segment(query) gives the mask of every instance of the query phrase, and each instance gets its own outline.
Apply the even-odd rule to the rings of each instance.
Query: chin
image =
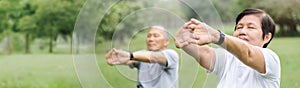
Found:
[[[148,48],[149,51],[159,51],[159,49],[155,48]]]

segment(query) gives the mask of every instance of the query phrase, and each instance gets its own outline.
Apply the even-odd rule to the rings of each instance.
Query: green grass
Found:
[[[72,61],[72,57],[69,55],[56,55],[46,54],[44,55],[14,55],[0,56],[0,87],[3,88],[76,88],[80,87],[78,80],[74,71]]]
[[[24,54],[0,55],[0,88],[76,88],[81,87],[74,68],[73,62],[72,55],[68,54],[40,54]],[[281,88],[295,88],[300,87],[300,77],[296,76],[300,73],[299,66],[300,59],[298,59],[300,50],[300,38],[298,37],[296,38],[274,38],[272,42],[270,43],[269,48],[273,50],[277,53],[280,58],[281,64]],[[197,64],[195,60],[178,49],[175,48],[173,40],[168,48],[173,48],[178,52],[181,57],[180,59],[179,78],[179,84],[180,88],[190,88],[188,87],[198,88],[204,86],[209,88],[216,83],[216,79],[213,75],[208,76],[205,74],[205,70]],[[97,63],[99,66],[102,75],[109,85],[104,87],[123,88],[135,88],[135,81],[137,74],[137,69],[131,69],[126,66],[111,66],[107,65],[104,58],[106,49],[105,44],[101,44],[96,48],[97,52]],[[140,34],[136,35],[136,38],[132,40],[128,47],[123,47],[124,50],[134,51],[146,48],[145,41],[145,32]],[[66,48],[66,52],[70,49]],[[100,85],[105,84],[101,82]]]
[[[269,47],[277,53],[280,59],[281,63],[281,87],[284,88],[295,88],[300,86],[300,77],[296,75],[299,75],[300,73],[300,69],[299,71],[300,64],[297,62],[300,62],[300,58],[299,60],[300,54],[300,38],[298,37],[296,38],[274,38],[274,40],[270,43]]]

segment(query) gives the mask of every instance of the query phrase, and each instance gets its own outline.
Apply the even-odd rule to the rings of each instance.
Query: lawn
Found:
[[[12,55],[0,56],[0,88],[76,88],[80,87],[78,80],[74,71],[72,59],[71,55],[47,54],[40,54],[38,55]]]
[[[0,88],[76,88],[81,87],[80,83],[76,74],[73,63],[72,55],[66,54],[30,54],[26,55],[22,54],[13,54],[11,55],[0,55]],[[295,88],[300,87],[300,78],[296,75],[300,74],[300,69],[298,69],[300,60],[298,57],[300,57],[300,48],[299,44],[300,42],[300,38],[274,38],[269,47],[273,50],[279,55],[281,63],[281,88]],[[194,87],[196,88],[204,86],[206,87],[210,87],[216,83],[216,78],[213,76],[207,76],[202,68],[190,57],[180,51],[181,50],[176,49],[180,56],[179,80],[179,84],[180,88],[185,88]],[[135,69],[131,69],[126,66],[110,66],[106,64],[104,57],[105,53],[101,53],[96,55],[97,59],[97,63],[102,77],[107,81],[108,87],[121,88],[135,88],[136,71]],[[144,41],[142,41],[143,37],[139,37],[140,35],[136,35],[139,36],[134,40],[132,40],[128,47],[123,49],[126,49],[132,51],[145,48]],[[172,41],[170,48],[175,47]],[[140,45],[132,45],[137,43]],[[106,83],[99,83],[100,85]]]

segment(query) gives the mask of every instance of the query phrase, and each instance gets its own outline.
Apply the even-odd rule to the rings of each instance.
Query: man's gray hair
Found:
[[[164,32],[164,36],[168,41],[169,39],[169,34],[165,28],[161,26],[151,26],[150,29],[156,29],[160,30]]]

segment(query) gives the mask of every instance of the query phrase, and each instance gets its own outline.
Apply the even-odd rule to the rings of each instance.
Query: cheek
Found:
[[[238,36],[238,32],[236,31],[234,31],[233,36],[236,37]]]
[[[251,37],[252,39],[261,40],[262,40],[262,33],[261,33],[258,31],[252,31],[252,32],[248,34],[250,38]]]
[[[263,42],[262,34],[258,32],[254,33],[254,32],[250,34],[248,34],[248,37],[255,43],[259,43]]]
[[[163,39],[158,41],[162,47],[163,46],[165,45],[165,40],[164,41]]]

